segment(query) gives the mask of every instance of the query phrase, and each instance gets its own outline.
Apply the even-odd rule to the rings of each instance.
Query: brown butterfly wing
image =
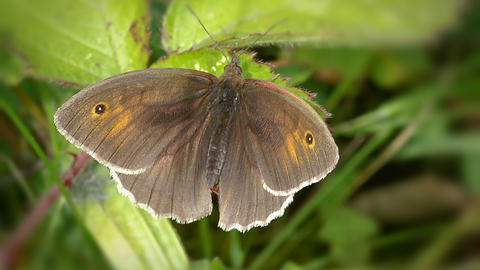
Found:
[[[293,199],[293,195],[285,196],[275,196],[263,189],[262,176],[251,150],[246,137],[247,135],[244,126],[247,121],[241,114],[233,120],[227,144],[227,156],[220,176],[219,185],[219,208],[220,214],[219,227],[227,231],[235,228],[242,232],[258,226],[265,226],[272,220],[283,215],[285,208],[290,204]]]
[[[326,124],[316,111],[305,101],[293,93],[271,82],[253,79],[245,79],[242,94],[242,113],[248,121],[245,125],[248,136],[246,143],[250,144],[255,161],[261,173],[264,188],[274,195],[287,195],[292,194],[304,187],[320,180],[333,170],[339,158],[338,149]]]
[[[205,106],[210,92],[209,88],[216,79],[213,75],[196,71],[184,69],[149,69],[126,73],[109,78],[92,85],[83,90],[73,97],[58,110],[55,115],[55,122],[59,131],[71,142],[114,171],[127,174],[137,174],[146,170],[153,164],[168,145],[190,124],[201,108]],[[96,109],[99,104],[104,106],[101,113],[97,113]]]
[[[208,113],[205,107],[189,125],[180,132],[162,153],[152,167],[140,174],[130,175],[112,172],[113,177],[119,180],[119,188],[123,194],[127,195],[134,203],[147,210],[155,216],[172,218],[181,223],[188,223],[204,217],[210,214],[212,209],[211,191],[206,185],[206,156],[208,141],[213,131],[210,127]]]

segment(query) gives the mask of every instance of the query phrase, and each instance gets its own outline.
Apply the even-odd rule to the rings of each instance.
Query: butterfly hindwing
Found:
[[[232,120],[232,124],[227,142],[227,154],[224,166],[220,177],[219,186],[219,207],[220,215],[219,226],[227,231],[234,228],[242,232],[258,226],[265,226],[273,219],[283,215],[285,208],[290,204],[293,199],[293,195],[283,196],[275,196],[264,189],[262,185],[262,176],[259,168],[252,154],[246,135],[246,130],[242,127],[246,119],[242,119],[242,115]]]
[[[206,154],[209,138],[213,132],[208,115],[204,108],[194,119],[191,123],[178,134],[148,170],[136,175],[129,175],[113,172],[112,174],[120,183],[120,191],[128,196],[132,201],[151,212],[156,217],[170,217],[181,223],[188,223],[209,215],[212,209],[211,191],[206,185]]]

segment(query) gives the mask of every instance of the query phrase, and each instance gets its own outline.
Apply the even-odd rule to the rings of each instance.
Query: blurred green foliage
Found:
[[[245,268],[258,269],[395,268],[404,269],[480,268],[480,213],[479,209],[480,175],[480,8],[478,1],[429,0],[417,1],[289,1],[175,1],[169,4],[156,1],[117,1],[3,0],[0,7],[0,264],[18,269],[207,269]],[[53,121],[54,111],[82,87],[118,73],[150,67],[173,67],[194,68],[218,75],[222,73],[223,58],[196,19],[185,7],[189,4],[221,47],[245,48],[273,25],[281,21],[250,50],[258,52],[255,59],[276,64],[274,72],[290,78],[288,84],[316,94],[315,100],[334,116],[328,120],[340,150],[341,159],[335,171],[320,183],[301,190],[283,216],[264,228],[255,228],[244,234],[235,231],[225,232],[216,227],[218,212],[193,224],[181,225],[166,219],[157,220],[122,197],[109,179],[108,169],[89,161],[67,192],[65,188],[58,199],[49,197],[64,173],[72,167],[72,153],[79,152],[56,131]],[[274,78],[267,65],[257,65],[246,54],[241,59],[245,76],[263,79]],[[40,223],[32,223],[32,234],[22,234],[23,230],[37,213]],[[293,90],[307,99],[307,94]],[[44,205],[45,197],[53,203]],[[285,85],[278,77],[274,82]]]

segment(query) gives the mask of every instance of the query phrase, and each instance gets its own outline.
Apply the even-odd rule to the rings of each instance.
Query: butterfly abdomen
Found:
[[[221,112],[219,116],[214,124],[215,128],[213,135],[210,140],[209,144],[207,160],[207,171],[206,175],[207,179],[207,187],[211,189],[217,184],[226,156],[227,142],[228,135],[230,131],[230,116]]]
[[[207,181],[207,187],[211,189],[216,185],[220,176],[225,160],[227,153],[227,140],[230,130],[233,114],[234,116],[239,101],[238,97],[239,89],[238,85],[241,83],[241,77],[225,79],[222,76],[212,90],[214,94],[211,101],[214,109],[214,115],[212,123],[214,130],[213,134],[209,142],[207,161],[207,171],[206,175]]]

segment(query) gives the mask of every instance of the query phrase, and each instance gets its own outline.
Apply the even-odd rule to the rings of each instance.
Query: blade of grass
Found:
[[[238,231],[234,230],[234,231],[229,232],[230,244],[229,256],[231,263],[231,264],[235,269],[239,269],[243,265],[244,257],[244,253],[242,250],[240,237]]]
[[[376,239],[371,242],[372,247],[379,250],[383,249],[392,248],[404,244],[417,241],[423,238],[430,238],[438,234],[442,230],[446,227],[445,224],[430,223],[432,224],[429,224],[417,226],[413,228],[408,228],[382,236]]]
[[[53,251],[54,246],[53,245],[54,241],[52,241],[54,237],[55,232],[58,227],[60,220],[60,214],[61,210],[64,205],[63,201],[59,200],[56,204],[53,205],[52,214],[48,224],[46,232],[42,234],[43,241],[41,241],[42,245],[34,255],[31,266],[33,270],[37,269],[39,270],[43,269],[46,264],[43,260],[45,260],[47,254]]]
[[[418,257],[414,258],[410,269],[434,269],[438,268],[440,264],[446,257],[449,251],[456,247],[455,243],[463,236],[473,232],[478,233],[480,226],[480,213],[476,205],[473,205],[468,209],[455,221],[442,230],[424,250],[418,253]]]
[[[209,224],[207,219],[202,219],[198,221],[198,222],[200,241],[202,246],[203,256],[206,258],[211,259],[213,258],[213,254],[212,237],[209,228]]]
[[[356,80],[366,71],[370,58],[371,58],[369,53],[365,53],[352,64],[354,65],[349,71],[338,85],[334,90],[324,105],[327,110],[328,111],[338,106],[338,103],[347,95],[349,91],[353,90],[356,86]]]
[[[37,202],[37,199],[34,193],[30,187],[27,183],[26,180],[20,171],[14,163],[8,156],[1,154],[0,155],[0,160],[2,160],[7,166],[10,170],[13,176],[18,182],[23,191],[27,196],[29,203],[33,205]]]
[[[425,120],[426,116],[430,110],[430,104],[425,104],[420,110],[417,118],[416,118],[399,133],[396,137],[384,151],[380,154],[378,158],[367,167],[356,182],[355,189],[359,188],[369,179],[384,165],[391,159],[398,150],[402,148],[409,139],[414,135],[416,131],[418,126]]]
[[[53,99],[51,94],[51,90],[45,83],[41,82],[42,83],[36,83],[35,87],[40,94],[42,100],[41,104],[43,105],[43,109],[48,120],[47,121],[48,129],[50,136],[50,143],[53,157],[60,157],[59,152],[60,152],[58,142],[58,133],[53,120],[53,116],[57,107]],[[59,158],[55,158],[52,162],[53,163],[53,167],[58,168]]]

